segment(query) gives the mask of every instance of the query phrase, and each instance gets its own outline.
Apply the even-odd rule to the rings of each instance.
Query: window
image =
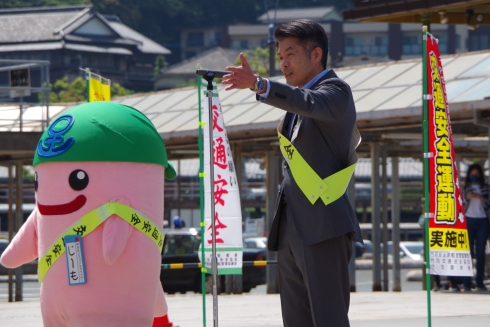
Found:
[[[222,45],[222,33],[220,32],[215,32],[214,39],[215,45],[220,46]]]
[[[420,39],[418,35],[404,35],[402,39],[402,53],[406,55],[409,54],[421,54],[421,45]]]
[[[487,35],[470,35],[469,39],[469,43],[468,45],[469,51],[473,51],[484,50],[489,48],[489,36]]]
[[[438,43],[439,49],[441,54],[447,54],[448,52],[448,38],[447,34],[445,35],[433,35],[438,39]],[[456,40],[457,42],[457,39]]]
[[[268,40],[266,39],[262,39],[261,38],[260,43],[261,48],[267,48],[269,47]]]
[[[231,44],[231,48],[237,50],[238,50],[248,49],[248,40],[232,40]]]
[[[371,55],[377,55],[382,56],[387,55],[388,43],[388,37],[386,36],[378,36],[374,38],[374,45],[371,52]]]
[[[345,51],[344,51],[346,56],[357,56],[362,55],[381,56],[385,56],[387,53],[388,44],[388,40],[387,36],[378,36],[370,37],[352,36],[346,38]]]
[[[203,46],[204,44],[204,33],[202,32],[189,32],[187,36],[187,45],[190,46]]]
[[[198,252],[200,244],[201,237],[198,235],[166,235],[164,243],[163,252],[164,255],[172,255],[193,254]]]
[[[345,55],[348,56],[354,56],[361,55],[362,53],[362,44],[363,42],[361,37],[347,37],[346,40]]]
[[[64,67],[69,67],[71,62],[71,60],[70,56],[66,55],[63,57],[63,61]]]

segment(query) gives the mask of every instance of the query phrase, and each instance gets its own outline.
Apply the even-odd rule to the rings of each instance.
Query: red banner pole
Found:
[[[425,202],[424,200],[425,213],[424,217],[425,235],[425,250],[426,272],[427,311],[428,317],[428,327],[431,327],[431,277],[430,273],[429,232],[430,207],[429,178],[429,147],[428,124],[428,77],[427,54],[427,26],[422,26],[422,64],[423,86],[423,94],[422,98],[423,106],[423,148],[424,154],[423,158],[424,178],[424,194]]]

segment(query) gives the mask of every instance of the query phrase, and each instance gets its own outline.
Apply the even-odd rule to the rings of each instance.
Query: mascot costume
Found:
[[[112,102],[92,102],[69,109],[56,119],[43,134],[36,149],[34,161],[35,171],[36,207],[1,257],[0,263],[10,269],[39,258],[38,274],[41,285],[41,310],[45,327],[57,326],[172,326],[167,317],[167,307],[160,281],[164,196],[164,179],[175,179],[175,170],[168,161],[164,143],[150,120],[136,109]]]

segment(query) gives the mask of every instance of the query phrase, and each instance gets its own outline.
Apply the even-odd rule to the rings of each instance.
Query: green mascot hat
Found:
[[[156,164],[165,166],[165,178],[171,180],[175,178],[176,174],[174,167],[168,162],[165,144],[152,123],[144,114],[131,107],[111,102],[91,102],[74,107],[64,112],[53,121],[47,130],[45,130],[38,144],[35,154],[33,165],[35,166],[45,162],[85,162],[89,161],[106,162],[130,162]]]

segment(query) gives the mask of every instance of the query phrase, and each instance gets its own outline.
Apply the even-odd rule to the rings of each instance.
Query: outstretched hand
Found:
[[[257,76],[252,70],[249,65],[242,52],[239,56],[241,64],[240,66],[229,66],[225,68],[232,73],[223,76],[222,81],[222,85],[230,85],[224,90],[240,89],[244,89],[248,88],[253,89],[255,88],[255,83]]]

